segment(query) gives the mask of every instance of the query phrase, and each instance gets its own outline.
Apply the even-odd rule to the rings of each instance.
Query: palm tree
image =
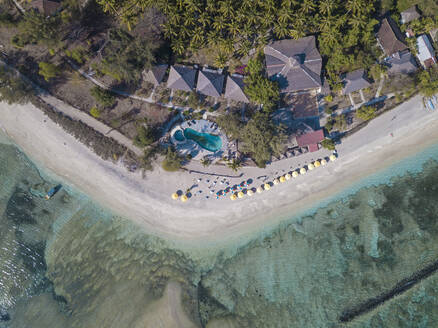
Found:
[[[273,30],[275,35],[280,39],[284,38],[289,34],[289,30],[286,24],[282,22],[278,22],[280,23],[275,23],[274,26]]]
[[[235,172],[237,172],[242,166],[241,161],[239,159],[233,158],[232,160],[227,162],[227,166],[233,170]]]
[[[322,14],[327,15],[331,15],[332,9],[333,11],[334,5],[333,0],[322,0],[319,5],[319,9]]]
[[[211,164],[211,160],[206,156],[205,156],[201,159],[200,163],[205,167],[207,167]]]
[[[300,11],[306,14],[308,14],[313,11],[316,5],[315,4],[313,1],[314,0],[303,0],[303,1],[301,5]]]

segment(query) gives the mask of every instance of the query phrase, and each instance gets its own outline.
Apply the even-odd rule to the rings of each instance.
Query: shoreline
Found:
[[[186,204],[170,199],[171,193],[193,183],[197,176],[186,172],[168,173],[157,166],[142,179],[139,173],[132,173],[118,165],[103,160],[49,119],[38,109],[31,104],[11,106],[0,102],[2,114],[0,126],[22,151],[38,165],[51,171],[65,181],[122,217],[128,218],[145,228],[146,232],[167,239],[192,244],[204,242],[221,244],[230,239],[238,240],[260,230],[273,227],[288,218],[292,218],[322,202],[334,197],[361,180],[423,150],[438,141],[438,114],[422,109],[421,97],[417,96],[378,117],[361,130],[345,139],[337,148],[340,157],[337,161],[274,187],[270,191],[232,202],[228,199],[190,199]],[[265,169],[253,168],[242,168],[243,176],[235,181],[283,170],[298,164],[305,164],[306,159],[323,157],[326,153],[319,151],[301,157],[275,162]],[[257,181],[253,186],[257,187],[261,183]]]

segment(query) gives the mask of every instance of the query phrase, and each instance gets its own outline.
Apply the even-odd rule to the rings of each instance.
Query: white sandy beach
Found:
[[[227,197],[217,200],[213,197],[205,199],[206,193],[198,194],[185,203],[171,199],[170,194],[179,189],[184,191],[202,178],[201,185],[212,184],[213,178],[183,171],[176,173],[168,173],[157,167],[142,180],[140,173],[131,173],[122,167],[102,160],[86,147],[45,116],[41,111],[30,104],[11,106],[0,102],[0,127],[32,160],[53,172],[109,209],[142,225],[148,232],[184,241],[196,241],[221,239],[242,234],[260,227],[277,223],[281,217],[291,216],[336,193],[367,176],[421,150],[438,141],[438,112],[428,112],[422,107],[421,96],[417,96],[397,108],[380,116],[359,132],[344,140],[342,144],[337,146],[339,157],[337,161],[316,169],[305,175],[273,187],[270,191],[233,201]],[[263,183],[255,178],[267,174],[272,178],[278,172],[277,176],[327,155],[324,150],[276,162],[265,169],[242,168],[243,176],[230,181],[233,185],[249,178],[254,179],[253,188]],[[199,165],[199,171],[212,171],[224,174],[237,175],[224,166],[218,169],[211,167],[206,169]]]

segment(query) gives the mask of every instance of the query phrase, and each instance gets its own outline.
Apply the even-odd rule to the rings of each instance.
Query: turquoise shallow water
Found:
[[[135,225],[92,202],[90,198],[65,184],[37,167],[13,145],[0,145],[0,327],[148,327],[148,307],[161,296],[168,281],[178,281],[182,287],[183,310],[197,327],[436,327],[438,299],[437,275],[433,274],[399,296],[345,324],[339,321],[341,314],[394,287],[400,281],[437,260],[438,166],[438,146],[432,147],[417,155],[362,181],[344,193],[322,203],[296,217],[292,217],[227,247],[217,247],[210,251],[179,249],[174,244],[142,232]],[[50,202],[43,199],[45,192],[58,183],[64,184],[61,190]]]

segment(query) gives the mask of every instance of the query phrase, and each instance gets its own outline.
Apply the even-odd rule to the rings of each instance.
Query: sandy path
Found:
[[[266,192],[232,202],[227,198],[218,200],[197,196],[184,203],[170,200],[170,194],[178,189],[185,190],[195,182],[198,177],[202,177],[201,187],[205,190],[207,185],[205,176],[185,172],[169,173],[157,168],[143,180],[138,173],[129,173],[124,168],[102,160],[51,121],[46,119],[42,112],[30,104],[10,106],[0,103],[0,124],[10,137],[37,163],[46,167],[102,204],[144,226],[148,231],[184,241],[219,240],[276,223],[284,216],[289,216],[308,207],[322,199],[342,190],[358,180],[405,157],[411,155],[425,147],[438,141],[438,112],[428,113],[422,108],[421,97],[415,97],[399,107],[377,118],[364,129],[343,141],[338,147],[340,158],[335,162],[273,188],[270,192]],[[324,155],[318,152],[274,163],[265,169],[251,168],[242,169],[243,177],[229,180],[233,183],[267,174],[272,175]],[[214,170],[234,174],[226,167]]]

